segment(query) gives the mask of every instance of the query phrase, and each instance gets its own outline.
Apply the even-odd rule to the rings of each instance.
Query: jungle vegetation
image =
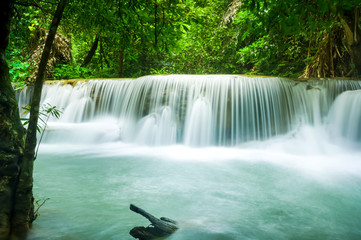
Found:
[[[47,79],[87,78],[100,77],[135,77],[151,74],[255,74],[294,77],[348,77],[361,75],[360,40],[360,0],[234,0],[116,0],[104,1],[70,0],[65,10],[63,19],[56,37],[48,66]],[[16,0],[9,46],[7,52],[12,81],[21,84],[33,82],[47,32],[48,23],[51,19],[56,6],[57,0]]]

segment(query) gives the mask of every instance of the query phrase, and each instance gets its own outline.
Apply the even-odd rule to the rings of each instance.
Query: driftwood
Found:
[[[143,216],[148,219],[151,223],[151,225],[147,227],[135,227],[129,232],[133,237],[138,239],[141,240],[150,240],[158,238],[167,236],[173,233],[178,229],[176,221],[173,220],[168,218],[162,217],[159,219],[140,208],[139,208],[132,204],[130,204],[130,210],[131,210]]]

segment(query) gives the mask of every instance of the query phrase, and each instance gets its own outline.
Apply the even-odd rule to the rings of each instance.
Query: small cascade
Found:
[[[184,144],[191,146],[206,146],[213,145],[211,141],[215,138],[213,132],[216,128],[213,126],[213,122],[212,105],[204,98],[198,98],[189,108],[189,113],[187,114],[187,118],[185,123]]]
[[[338,96],[335,101],[330,111],[328,118],[329,118],[330,126],[329,126],[332,136],[337,139],[341,138],[345,141],[361,142],[361,90],[357,90],[355,91],[347,91]]]
[[[170,145],[176,143],[176,124],[173,120],[172,115],[172,111],[170,107],[165,107],[158,113],[153,113],[148,115],[140,120],[137,127],[138,130],[136,134],[136,138],[135,142],[142,144],[149,145]]]
[[[229,75],[171,75],[167,76],[148,76],[135,79],[105,80],[90,80],[86,82],[79,82],[74,86],[60,82],[56,84],[45,84],[41,100],[43,104],[48,103],[64,111],[60,119],[51,119],[44,142],[66,142],[75,137],[77,142],[101,139],[105,141],[119,141],[149,145],[162,145],[183,144],[191,146],[234,146],[248,141],[265,140],[275,136],[285,134],[304,125],[323,126],[330,109],[336,108],[336,104],[350,94],[354,100],[360,95],[359,91],[342,94],[343,91],[361,89],[361,81],[345,80],[316,80],[304,81],[280,78],[252,77]],[[31,87],[18,94],[19,105],[29,104]],[[348,108],[343,107],[343,111],[350,111],[336,114],[345,116],[355,112],[357,102],[353,106],[349,102]],[[343,130],[337,134],[355,139],[360,139],[360,134],[353,136]],[[71,126],[71,134],[65,134],[64,129],[59,128],[60,124]],[[345,118],[341,123],[335,122],[335,128],[345,129]],[[97,132],[93,137],[89,137],[90,132]],[[333,106],[335,98],[341,94]],[[355,119],[360,116],[351,116]]]
[[[57,106],[58,109],[63,109],[63,113],[61,116],[61,122],[69,122],[77,123],[86,121],[89,117],[94,115],[95,107],[95,103],[96,99],[93,97],[92,90],[93,89],[92,82],[77,82],[75,86],[67,84],[63,85],[61,81],[58,84],[52,85],[45,84],[43,88],[41,103],[48,103],[53,106]]]

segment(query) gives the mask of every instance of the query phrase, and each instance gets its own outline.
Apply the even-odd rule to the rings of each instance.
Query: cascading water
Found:
[[[41,104],[48,103],[64,111],[60,119],[50,119],[35,165],[35,179],[34,190],[36,199],[51,198],[40,210],[41,215],[34,223],[29,239],[130,239],[128,232],[133,226],[148,225],[140,217],[129,211],[129,204],[133,203],[159,216],[165,216],[178,220],[181,229],[166,239],[175,240],[204,239],[208,240],[261,239],[361,239],[361,150],[361,81],[332,79],[304,81],[278,78],[212,75],[208,76],[172,75],[168,76],[148,76],[135,79],[78,81],[74,86],[65,81],[44,85]],[[18,94],[19,105],[30,104],[31,89],[26,89]]]
[[[334,138],[341,138],[349,143],[352,142],[361,143],[361,112],[360,108],[361,104],[361,89],[356,91],[347,91],[338,96],[335,101],[330,111],[329,118],[331,124],[330,127],[330,132]]]
[[[360,89],[361,81],[341,80],[322,80],[305,82],[275,78],[263,78],[236,76],[176,76],[151,76],[130,80],[92,80],[88,82],[78,82],[75,87],[61,82],[57,84],[45,85],[43,93],[42,103],[49,103],[64,111],[58,123],[68,123],[74,127],[78,123],[89,123],[101,118],[112,118],[114,130],[119,133],[118,137],[111,135],[110,141],[120,141],[151,145],[160,145],[183,144],[191,146],[216,146],[237,145],[243,142],[258,140],[263,140],[286,133],[304,124],[321,125],[334,100],[342,91]],[[50,123],[49,132],[45,138],[45,143],[55,138],[61,141],[61,137],[56,137],[56,129]],[[26,90],[20,93],[19,102],[20,106],[29,101],[29,94]],[[101,129],[108,127],[99,125],[97,129],[87,129],[88,133],[94,130],[97,139],[107,139],[101,135]],[[343,123],[338,123],[338,128],[342,128]],[[88,135],[85,140],[89,140]]]

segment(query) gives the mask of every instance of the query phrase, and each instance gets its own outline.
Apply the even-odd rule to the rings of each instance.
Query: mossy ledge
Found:
[[[57,84],[60,82],[62,82],[62,85],[70,85],[74,86],[79,82],[87,82],[93,80],[126,80],[123,78],[92,78],[90,79],[72,79],[50,80],[46,80],[45,83],[50,85]]]

